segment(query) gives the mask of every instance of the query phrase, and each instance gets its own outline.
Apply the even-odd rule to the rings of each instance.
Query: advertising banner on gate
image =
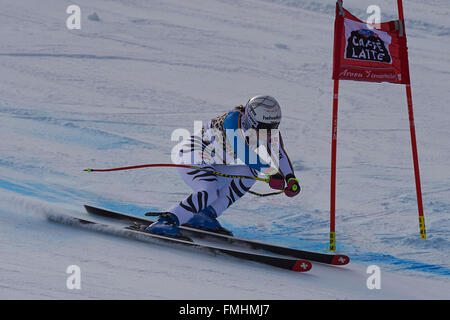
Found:
[[[349,80],[373,82],[388,82],[400,84],[410,84],[408,61],[407,42],[402,21],[394,21],[386,22],[374,25],[365,23],[354,16],[337,3],[336,10],[334,49],[333,79],[338,80]]]

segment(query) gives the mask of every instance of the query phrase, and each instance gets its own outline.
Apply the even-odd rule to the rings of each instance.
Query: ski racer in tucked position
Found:
[[[159,215],[158,221],[151,224],[145,230],[151,233],[171,237],[182,237],[181,232],[178,227],[181,225],[229,235],[233,234],[221,226],[217,219],[225,210],[248,192],[255,182],[252,178],[230,178],[214,174],[218,172],[227,175],[244,177],[257,177],[259,172],[269,173],[270,179],[269,185],[274,189],[284,190],[285,196],[292,197],[298,195],[300,191],[299,182],[295,176],[293,167],[285,150],[281,135],[278,129],[281,119],[281,109],[277,101],[272,96],[257,96],[250,99],[245,106],[239,106],[226,113],[211,120],[203,127],[201,131],[193,135],[178,148],[177,163],[191,165],[196,168],[177,168],[185,183],[195,191],[180,202]],[[258,147],[265,146],[266,154]]]

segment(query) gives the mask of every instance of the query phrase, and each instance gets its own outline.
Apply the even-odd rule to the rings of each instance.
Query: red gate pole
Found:
[[[408,108],[410,127],[410,132],[412,148],[413,159],[415,178],[417,199],[419,218],[419,225],[420,235],[422,239],[426,239],[426,232],[424,215],[422,197],[420,176],[419,167],[417,146],[415,130],[414,117],[413,112],[412,97],[411,88],[410,84],[406,84],[406,94],[407,98]]]
[[[414,168],[416,189],[417,201],[418,204],[419,222],[420,235],[422,239],[426,239],[426,232],[424,216],[423,207],[421,187],[419,167],[417,146],[415,128],[411,87],[410,83],[406,85],[406,94],[408,109],[410,127],[410,131],[412,150]],[[399,19],[402,26],[403,32],[403,36],[405,36],[405,31],[404,16],[402,0],[397,0]]]
[[[331,175],[330,214],[330,232],[329,251],[336,251],[335,221],[335,206],[336,184],[336,164],[337,142],[337,128],[338,106],[339,80],[334,80],[333,101],[333,107],[332,130],[332,139],[331,162]]]

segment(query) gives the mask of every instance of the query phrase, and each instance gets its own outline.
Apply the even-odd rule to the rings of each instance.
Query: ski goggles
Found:
[[[271,123],[258,123],[255,129],[269,129],[267,130],[274,129],[278,129],[279,125],[279,123],[275,122]]]

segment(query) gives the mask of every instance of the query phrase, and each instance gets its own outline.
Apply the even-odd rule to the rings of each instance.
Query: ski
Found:
[[[249,240],[202,230],[183,226],[179,226],[185,236],[203,238],[226,242],[231,244],[258,250],[264,250],[273,253],[321,263],[333,265],[344,265],[348,264],[350,260],[348,256],[340,254],[331,254],[314,252],[295,249],[265,243],[257,241]],[[139,217],[129,214],[111,211],[96,207],[85,205],[86,211],[91,214],[122,220],[144,224],[148,224],[154,222],[154,220],[144,217]]]
[[[123,227],[105,223],[102,223],[87,219],[63,214],[50,214],[46,217],[51,221],[65,224],[78,226],[92,229],[96,231],[100,231],[111,234],[117,234],[140,240],[151,240],[180,245],[208,251],[215,254],[224,254],[245,260],[257,262],[272,266],[297,272],[306,272],[310,270],[312,266],[309,261],[301,259],[295,259],[284,257],[279,257],[219,247],[210,245],[202,244],[175,238],[166,237],[150,233],[139,229],[138,226],[127,226]]]

